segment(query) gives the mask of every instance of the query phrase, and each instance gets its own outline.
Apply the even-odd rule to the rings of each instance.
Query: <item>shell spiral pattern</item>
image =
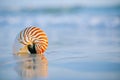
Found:
[[[33,54],[37,53],[38,54],[43,54],[47,48],[48,46],[48,39],[44,31],[37,27],[31,26],[33,27],[28,27],[21,31],[18,37],[19,44],[20,42],[25,48],[26,46],[26,50],[27,49],[29,53]]]

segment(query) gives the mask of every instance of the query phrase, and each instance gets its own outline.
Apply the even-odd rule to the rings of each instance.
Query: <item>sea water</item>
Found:
[[[120,80],[120,9],[118,8],[112,8],[108,9],[106,8],[99,9],[95,8],[84,8],[74,7],[67,9],[67,10],[63,8],[59,9],[54,9],[49,8],[45,9],[32,9],[34,10],[29,9],[7,10],[1,10],[0,13],[0,80]],[[43,57],[39,56],[30,55],[21,57],[13,55],[13,44],[16,36],[20,31],[26,27],[30,27],[28,26],[36,26],[44,30],[48,36],[49,44],[47,51],[45,52]]]

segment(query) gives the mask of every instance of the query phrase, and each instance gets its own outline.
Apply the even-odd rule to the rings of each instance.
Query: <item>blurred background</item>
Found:
[[[0,79],[3,80],[15,79],[19,80],[24,79],[24,77],[17,74],[15,70],[14,71],[15,64],[15,60],[13,57],[12,47],[16,36],[20,31],[26,27],[32,26],[36,26],[44,30],[46,33],[48,37],[49,41],[49,46],[46,52],[45,53],[45,57],[47,58],[48,62],[48,75],[47,80],[74,80],[72,79],[78,80],[82,79],[83,80],[119,80],[120,78],[120,0],[64,0],[0,0],[0,56],[0,64],[6,63],[5,64],[5,65],[0,67],[1,72],[0,73]],[[41,79],[34,76],[33,76],[35,78],[29,78],[34,80]],[[7,79],[5,76],[6,74],[8,77]],[[11,72],[11,74],[8,73]],[[16,77],[13,76],[16,75]]]

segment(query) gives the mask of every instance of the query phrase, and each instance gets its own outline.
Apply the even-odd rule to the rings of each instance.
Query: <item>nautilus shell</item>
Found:
[[[14,47],[13,45],[13,50],[14,54],[27,54],[25,53],[32,54],[43,54],[46,50],[48,46],[48,40],[47,36],[44,31],[37,27],[31,26],[32,27],[28,27],[22,30],[17,36],[15,40]]]

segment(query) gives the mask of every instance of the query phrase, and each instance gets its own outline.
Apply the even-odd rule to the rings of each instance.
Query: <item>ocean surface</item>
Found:
[[[28,9],[11,9],[13,10],[5,9],[0,9],[0,80],[120,80],[120,8],[87,8],[75,7],[72,7],[68,8],[54,8]],[[30,27],[28,26],[36,26],[44,30],[46,33],[48,37],[49,41],[49,45],[47,50],[44,54],[44,56],[34,55],[30,55],[21,57],[13,55],[13,45],[15,42],[15,38],[20,31],[26,27]]]

